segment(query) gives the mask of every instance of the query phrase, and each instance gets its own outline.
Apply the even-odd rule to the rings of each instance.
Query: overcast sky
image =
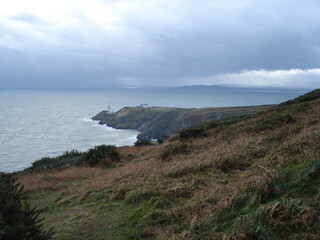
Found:
[[[314,0],[130,0],[0,0],[0,88],[32,88],[137,87],[159,87],[204,84],[213,85],[222,85],[274,87],[320,88],[320,0]]]

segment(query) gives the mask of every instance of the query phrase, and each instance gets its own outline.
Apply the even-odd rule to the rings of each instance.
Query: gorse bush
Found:
[[[60,170],[65,168],[76,164],[79,160],[83,153],[79,152],[76,150],[70,150],[72,151],[67,151],[62,154],[62,155],[54,157],[46,157],[39,159],[41,160],[34,161],[29,169],[33,172],[40,172],[55,169],[60,169]]]
[[[112,145],[101,145],[99,146],[94,146],[96,147],[90,149],[86,152],[83,155],[80,163],[86,164],[90,166],[95,166],[100,163],[102,159],[108,158],[112,161],[117,161],[120,159],[120,155],[116,146]]]
[[[60,156],[52,157],[45,157],[32,163],[31,167],[28,169],[32,172],[39,172],[51,170],[61,170],[71,166],[79,165],[83,164],[91,166],[94,166],[98,164],[104,159],[104,165],[109,165],[116,161],[120,160],[120,155],[116,146],[110,145],[101,145],[96,147],[92,148],[85,152],[80,152],[76,150],[67,151]]]
[[[183,140],[189,139],[192,138],[198,138],[206,136],[207,134],[205,130],[202,126],[200,126],[196,127],[188,128],[180,130],[179,135],[180,139]]]
[[[52,169],[54,169],[60,166],[60,164],[57,158],[44,157],[39,160],[33,162],[30,168],[29,168],[32,172],[37,171],[37,172],[44,171]]]
[[[140,139],[138,140],[133,144],[138,147],[146,145],[151,145],[152,144],[150,140],[146,139]]]
[[[83,154],[75,149],[72,149],[74,150],[64,152],[60,157],[65,158],[78,157],[82,155]]]
[[[52,234],[52,230],[47,232],[42,229],[42,224],[43,218],[39,218],[39,214],[43,211],[31,207],[29,202],[25,200],[26,197],[23,191],[23,187],[16,183],[16,178],[4,173],[0,173],[0,239],[7,240],[44,240],[51,239]]]
[[[168,139],[170,137],[167,135],[162,135],[161,138],[157,139],[157,141],[159,144],[160,145],[164,143],[164,141]]]
[[[166,146],[165,150],[161,153],[160,158],[163,160],[167,160],[176,155],[181,154],[188,154],[190,151],[190,146],[184,143],[180,144],[174,145],[170,145]]]

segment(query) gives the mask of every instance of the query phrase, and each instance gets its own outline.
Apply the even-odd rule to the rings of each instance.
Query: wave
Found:
[[[84,118],[81,120],[88,122],[93,122],[95,121],[90,118]]]

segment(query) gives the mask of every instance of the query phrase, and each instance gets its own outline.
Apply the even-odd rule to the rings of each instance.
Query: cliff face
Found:
[[[235,107],[231,108],[210,108],[190,109],[176,108],[154,107],[125,107],[114,113],[111,113],[104,110],[96,115],[91,119],[98,121],[102,125],[106,125],[118,129],[134,129],[140,131],[137,139],[158,139],[164,135],[170,135],[184,128],[187,128],[199,125],[212,120],[217,120],[232,116],[250,114],[270,109],[273,105],[268,105],[264,106]]]

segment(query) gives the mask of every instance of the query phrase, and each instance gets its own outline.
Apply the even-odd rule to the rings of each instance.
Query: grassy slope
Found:
[[[44,214],[46,227],[54,226],[56,230],[55,239],[224,239],[319,239],[320,231],[320,114],[320,94],[318,90],[315,98],[286,103],[268,112],[262,113],[232,124],[212,124],[206,125],[207,136],[183,141],[167,141],[161,145],[147,146],[140,148],[121,148],[122,159],[131,159],[120,166],[110,169],[74,167],[59,171],[49,172],[20,177],[21,181],[30,195],[30,201],[35,205],[46,208]],[[161,158],[165,152],[167,157]]]

